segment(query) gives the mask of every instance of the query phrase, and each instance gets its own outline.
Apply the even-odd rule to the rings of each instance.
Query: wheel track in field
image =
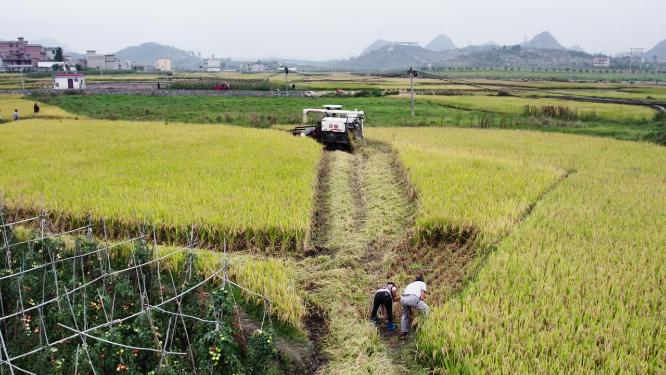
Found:
[[[414,245],[409,241],[415,213],[415,195],[411,189],[393,151],[384,144],[372,143],[354,155],[338,152],[326,153],[328,170],[321,188],[326,192],[319,195],[318,205],[324,213],[318,223],[321,236],[317,247],[323,252],[311,258],[312,279],[320,279],[311,290],[312,296],[327,314],[327,333],[320,345],[328,361],[320,369],[319,373],[380,373],[384,374],[423,373],[429,372],[418,364],[415,341],[399,341],[395,334],[381,329],[381,338],[377,338],[377,330],[367,323],[371,296],[374,289],[389,278],[399,282],[400,289],[419,271],[410,267],[429,260],[441,264],[436,274],[429,271],[430,277],[441,277],[442,281],[432,284],[443,291],[441,300],[434,299],[435,306],[463,289],[477,272],[473,267],[479,256],[474,240],[477,234],[474,230],[453,239],[444,236],[444,243]],[[533,208],[575,171],[566,171],[516,218],[516,228],[529,216]],[[410,258],[402,266],[394,260],[404,255]],[[398,321],[400,307],[394,310]],[[452,229],[454,234],[461,231]]]
[[[326,170],[320,170],[319,190],[315,195],[317,207],[313,221],[312,252],[301,262],[305,270],[303,283],[307,285],[309,302],[323,311],[326,317],[319,327],[311,321],[307,322],[315,348],[321,349],[317,373],[345,374],[366,373],[398,374],[404,372],[393,356],[394,352],[368,321],[370,299],[374,290],[383,283],[392,252],[395,246],[406,238],[413,223],[415,207],[411,194],[401,182],[403,178],[398,170],[395,155],[388,146],[378,143],[370,143],[353,154],[340,151],[326,151],[322,163]],[[314,333],[312,328],[323,328]]]

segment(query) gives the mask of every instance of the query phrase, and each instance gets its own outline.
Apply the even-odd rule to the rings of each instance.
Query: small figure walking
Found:
[[[20,115],[18,111],[18,109],[15,109],[12,115],[12,119],[15,121],[18,121],[20,119]]]
[[[39,115],[40,109],[40,105],[39,107],[38,103],[34,103],[33,109],[34,113],[33,116],[36,117]]]
[[[425,283],[422,275],[418,275],[415,279],[415,281],[407,285],[404,290],[400,300],[403,311],[401,321],[401,332],[400,337],[404,338],[408,335],[411,325],[412,307],[426,314],[429,312],[429,307],[424,301],[427,287]]]
[[[392,307],[394,302],[396,301],[397,287],[393,282],[388,282],[385,286],[377,290],[374,295],[373,306],[371,314],[371,319],[376,325],[378,322],[377,314],[380,307],[384,307],[385,314],[384,314],[387,320],[387,328],[391,333],[395,328],[393,317],[393,311]]]

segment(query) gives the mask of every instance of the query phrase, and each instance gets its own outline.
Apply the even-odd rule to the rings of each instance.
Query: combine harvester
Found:
[[[298,126],[292,130],[292,134],[296,136],[308,136],[313,138],[324,145],[328,149],[336,149],[341,148],[353,151],[359,141],[364,138],[364,124],[365,112],[356,110],[352,111],[347,110],[343,110],[341,105],[324,105],[322,109],[303,109],[303,126]],[[316,125],[307,125],[311,114],[319,114],[320,119],[318,119]]]

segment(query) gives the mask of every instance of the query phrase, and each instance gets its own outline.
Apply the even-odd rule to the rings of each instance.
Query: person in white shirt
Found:
[[[385,314],[387,321],[387,327],[388,331],[394,331],[395,327],[393,319],[393,311],[392,307],[394,302],[396,301],[397,293],[397,286],[392,282],[388,282],[385,286],[377,290],[375,293],[373,301],[373,308],[371,314],[371,319],[376,325],[378,322],[377,314],[379,309],[383,306],[385,310]]]
[[[412,307],[427,315],[429,308],[428,306],[424,301],[427,288],[422,275],[418,275],[415,280],[415,281],[407,285],[404,290],[400,300],[403,311],[401,321],[401,333],[400,337],[403,338],[408,335],[411,325],[411,321]]]

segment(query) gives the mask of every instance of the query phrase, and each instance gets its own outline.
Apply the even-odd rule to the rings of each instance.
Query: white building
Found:
[[[207,59],[206,61],[205,70],[208,72],[220,72],[222,68],[222,64],[220,60],[218,59]]]
[[[121,69],[122,65],[115,57],[115,55],[109,54],[97,54],[95,50],[86,50],[87,63],[87,67],[92,69],[107,70],[117,70]]]
[[[46,59],[51,61],[55,61],[56,56],[58,48],[59,47],[44,47],[44,51],[46,55]]]
[[[85,79],[84,74],[73,73],[58,72],[54,75],[53,88],[55,90],[82,90],[86,88]]]
[[[51,71],[54,65],[58,65],[59,67],[63,67],[65,66],[65,62],[50,61],[39,61],[38,64],[38,70],[43,71]]]
[[[155,61],[155,67],[158,71],[167,72],[171,72],[172,70],[172,62],[170,58],[157,58]]]
[[[610,57],[604,57],[594,57],[593,60],[592,65],[595,67],[610,67]]]
[[[254,62],[256,63],[247,63],[241,64],[241,71],[246,72],[263,72],[267,70],[268,70],[267,66],[259,62]]]

